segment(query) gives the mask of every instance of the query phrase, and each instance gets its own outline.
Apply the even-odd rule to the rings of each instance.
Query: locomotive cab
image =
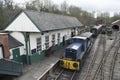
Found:
[[[86,37],[75,36],[71,39],[73,39],[72,44],[68,46],[65,50],[65,53],[64,58],[60,59],[60,66],[67,69],[74,70],[80,70],[81,60],[87,47],[86,45],[87,39]]]
[[[93,40],[92,35],[93,37],[93,33],[89,32],[85,32],[85,33],[80,34],[80,36],[88,38],[87,39],[86,45],[87,47],[90,46]]]
[[[81,43],[82,45],[82,51],[85,51],[87,47],[86,44],[87,46],[87,37],[78,36],[74,36],[72,39],[72,43]]]

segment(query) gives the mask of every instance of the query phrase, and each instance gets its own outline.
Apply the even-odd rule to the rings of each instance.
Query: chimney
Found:
[[[3,56],[5,59],[9,59],[10,55],[8,43],[8,34],[6,33],[0,33],[0,42],[3,46]]]

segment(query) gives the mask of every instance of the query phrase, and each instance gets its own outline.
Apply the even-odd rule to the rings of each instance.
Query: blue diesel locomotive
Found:
[[[60,59],[60,66],[64,68],[72,70],[76,70],[79,71],[81,67],[83,61],[83,57],[84,57],[86,52],[88,48],[92,43],[92,33],[88,32],[84,32],[86,33],[82,33],[81,35],[72,37],[72,43],[65,49],[65,53],[63,57],[63,58]]]

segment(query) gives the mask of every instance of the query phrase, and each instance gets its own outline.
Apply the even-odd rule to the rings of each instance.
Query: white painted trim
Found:
[[[71,38],[76,39],[74,38],[78,39],[81,39],[86,40],[88,38],[79,36],[75,36]]]
[[[14,31],[27,32],[40,32],[40,31],[36,26],[29,18],[23,11],[14,21],[13,19],[13,22],[9,25],[8,26],[5,30],[6,31]]]
[[[4,58],[3,57],[3,54],[2,47],[0,47],[0,59]]]

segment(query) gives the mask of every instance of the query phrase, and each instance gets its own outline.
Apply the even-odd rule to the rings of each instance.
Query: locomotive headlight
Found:
[[[77,63],[73,63],[73,67],[77,68],[78,66],[78,64]]]
[[[60,65],[64,65],[64,61],[60,60]]]

